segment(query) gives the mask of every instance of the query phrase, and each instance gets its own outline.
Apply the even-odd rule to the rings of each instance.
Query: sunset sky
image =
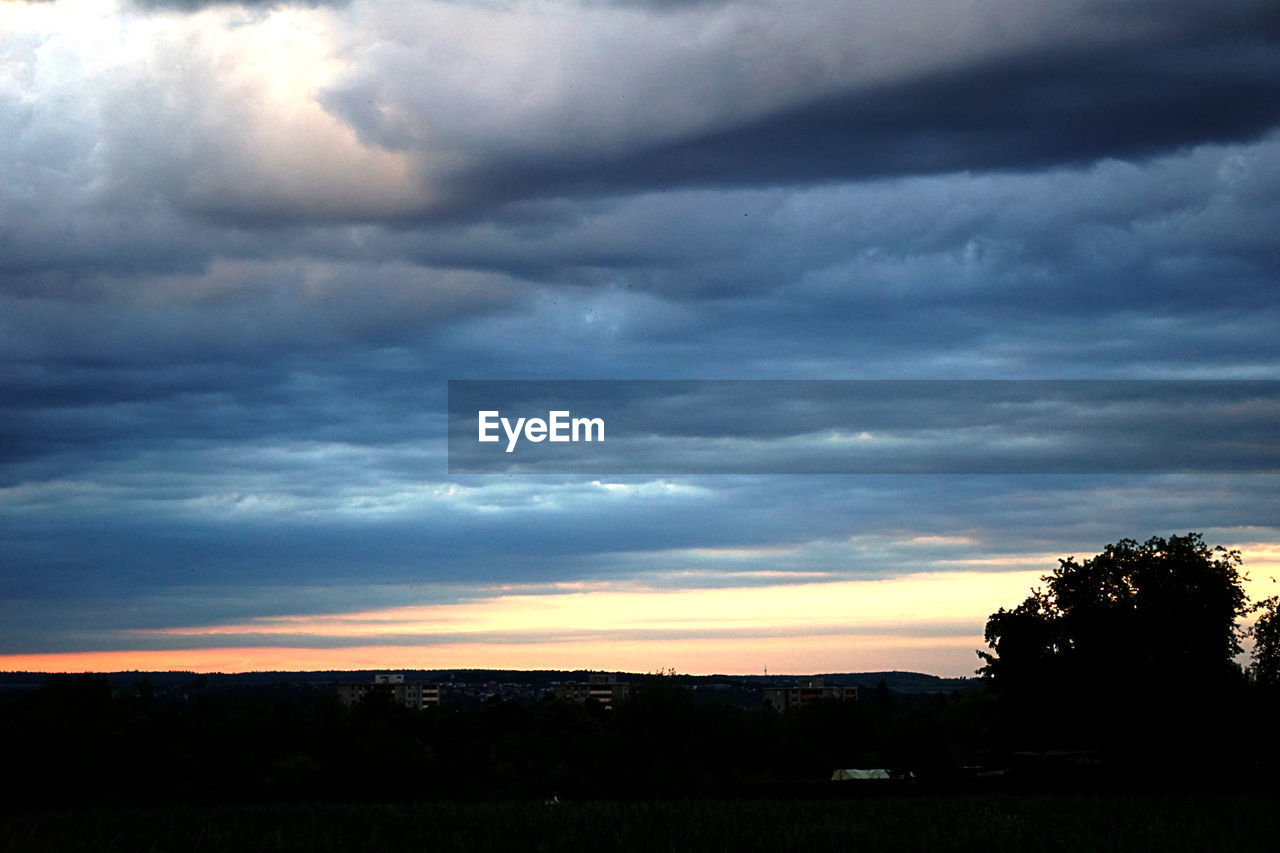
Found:
[[[903,670],[972,675],[987,614],[1020,601],[1061,556],[1088,557],[1117,539],[1188,533],[1242,550],[1255,598],[1275,593],[1280,571],[1280,473],[1228,452],[1240,420],[1212,414],[1194,430],[1168,410],[1155,415],[1158,448],[1199,447],[1215,423],[1226,437],[1211,461],[1128,475],[1121,463],[1082,473],[684,474],[448,473],[448,379],[879,379],[1280,380],[1280,12],[1265,0],[498,0],[203,3],[199,0],[0,1],[0,670],[530,668],[755,673]],[[1126,458],[1120,429],[1105,458]]]

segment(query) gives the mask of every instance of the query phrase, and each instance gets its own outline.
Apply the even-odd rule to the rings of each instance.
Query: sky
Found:
[[[1115,422],[1105,460],[1086,472],[691,473],[636,464],[625,473],[449,473],[447,381],[456,380],[861,380],[1280,380],[1280,10],[1264,0],[566,0],[219,2],[192,0],[3,0],[0,4],[0,670],[551,669],[759,673],[901,670],[972,675],[987,615],[1017,602],[1064,556],[1086,557],[1121,539],[1202,531],[1207,542],[1241,549],[1254,598],[1271,594],[1280,571],[1280,480],[1273,460],[1126,468],[1133,426]],[[1190,423],[1169,405],[1142,419],[1159,455],[1195,455],[1216,427],[1218,460],[1244,421],[1215,404]]]

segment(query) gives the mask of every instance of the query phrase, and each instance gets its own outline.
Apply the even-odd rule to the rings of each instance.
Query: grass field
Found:
[[[1255,794],[1033,795],[991,794],[787,802],[781,801],[504,804],[310,805],[186,807],[169,809],[71,812],[0,817],[0,844],[7,851],[199,851],[576,850],[673,851],[770,850],[981,851],[1271,851],[1277,849],[1277,796]]]

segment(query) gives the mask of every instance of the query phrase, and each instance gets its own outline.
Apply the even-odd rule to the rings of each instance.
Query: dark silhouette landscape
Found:
[[[205,676],[191,673],[8,674],[0,724],[7,767],[1,793],[7,819],[65,810],[119,813],[180,808],[346,808],[341,804],[454,804],[458,808],[518,807],[691,802],[801,804],[811,810],[870,800],[953,802],[957,797],[1043,808],[1022,798],[1124,796],[1154,798],[1225,795],[1272,796],[1280,747],[1265,735],[1280,709],[1273,671],[1275,600],[1249,604],[1242,590],[1239,556],[1192,535],[1122,541],[1083,563],[1067,558],[1023,604],[991,615],[980,678],[955,680],[901,672],[828,674],[804,683],[845,685],[837,700],[815,691],[789,705],[779,698],[795,676],[682,676],[672,671],[614,676],[626,688],[615,707],[558,688],[584,679],[588,673],[483,671],[399,673],[396,680],[434,685],[439,704],[408,709],[391,689],[371,689],[344,703],[339,686],[368,683],[373,673],[268,673]],[[1261,609],[1252,666],[1240,666],[1241,617]]]

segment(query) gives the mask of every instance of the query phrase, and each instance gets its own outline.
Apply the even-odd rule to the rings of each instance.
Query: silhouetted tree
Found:
[[[978,653],[987,662],[978,672],[1006,686],[1030,685],[1048,679],[1105,681],[1126,683],[1176,680],[1182,684],[1219,684],[1239,671],[1231,659],[1240,652],[1237,619],[1246,612],[1247,599],[1241,584],[1239,553],[1219,546],[1210,549],[1196,532],[1184,536],[1154,537],[1141,544],[1126,538],[1081,563],[1069,557],[1024,602],[1011,610],[1000,609],[988,619],[985,636],[991,651]]]
[[[1251,674],[1256,684],[1271,687],[1280,687],[1280,598],[1273,596],[1257,603],[1255,609],[1262,612],[1251,631],[1255,644],[1252,654]]]
[[[1166,539],[1154,537],[1141,544],[1125,538],[1084,562],[1066,558],[1022,604],[990,615],[985,634],[990,652],[978,652],[986,663],[979,671],[999,688],[1008,725],[1001,731],[1004,748],[1055,746],[1163,754],[1175,744],[1181,749],[1221,749],[1220,739],[1228,733],[1231,697],[1225,687],[1243,682],[1243,673],[1232,657],[1240,653],[1238,618],[1248,610],[1236,551],[1207,546],[1197,532]]]

